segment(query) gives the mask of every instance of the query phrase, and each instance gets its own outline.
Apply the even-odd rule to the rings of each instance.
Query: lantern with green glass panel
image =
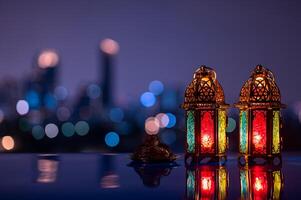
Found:
[[[223,90],[217,79],[215,71],[211,68],[205,66],[201,66],[195,71],[192,82],[187,86],[185,93],[185,98],[182,107],[186,112],[186,135],[185,150],[186,148],[185,160],[186,164],[194,163],[198,163],[205,159],[209,161],[226,161],[227,139],[226,133],[227,119],[227,109],[229,105],[225,103],[225,99]]]
[[[273,73],[269,70],[260,65],[258,65],[253,71],[250,77],[241,89],[239,101],[235,106],[239,109],[239,119],[240,123],[239,138],[239,151],[240,155],[239,159],[242,165],[250,162],[256,162],[256,159],[262,159],[266,162],[270,162],[274,164],[281,164],[281,155],[282,139],[280,134],[281,118],[280,109],[284,107],[284,106],[281,102],[280,90],[276,84]]]

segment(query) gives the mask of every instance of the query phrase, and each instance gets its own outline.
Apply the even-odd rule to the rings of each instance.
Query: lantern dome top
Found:
[[[225,104],[225,98],[223,89],[219,83],[216,76],[216,72],[212,68],[202,65],[194,73],[192,82],[188,85],[185,91],[185,97],[184,102],[181,107],[186,110],[190,109],[205,108],[228,107],[228,104]]]
[[[245,83],[242,88],[240,92],[239,102],[234,106],[239,107],[247,107],[251,106],[264,107],[276,107],[280,108],[285,106],[281,102],[281,96],[280,91],[275,81],[273,73],[268,69],[258,64],[253,71],[249,79]]]

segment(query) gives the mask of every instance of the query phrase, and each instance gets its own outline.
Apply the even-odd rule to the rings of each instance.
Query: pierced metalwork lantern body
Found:
[[[189,169],[186,169],[186,200],[212,199],[224,200],[227,199],[228,190],[229,186],[229,176],[227,171],[224,166],[204,165]]]
[[[262,165],[259,165],[251,167],[244,167],[240,169],[240,199],[245,200],[252,199],[256,200],[265,199],[270,199],[277,200],[281,199],[282,192],[284,183],[283,173],[282,173],[280,168],[275,168]]]
[[[223,90],[216,78],[216,74],[214,70],[205,66],[200,66],[194,74],[193,79],[186,89],[185,94],[185,99],[182,108],[186,110],[186,140],[185,145],[186,153],[185,158],[186,164],[189,162],[197,163],[205,158],[209,158],[215,161],[226,160],[227,140],[226,134],[227,118],[227,109],[229,105],[225,103],[225,99]]]
[[[254,160],[257,158],[263,158],[267,161],[271,161],[275,164],[281,164],[281,137],[280,133],[281,119],[280,109],[284,107],[284,106],[281,102],[280,90],[276,84],[273,73],[259,64],[254,70],[249,78],[241,89],[239,101],[235,106],[239,109],[239,120],[240,124],[239,137],[239,148],[241,165],[249,161]]]

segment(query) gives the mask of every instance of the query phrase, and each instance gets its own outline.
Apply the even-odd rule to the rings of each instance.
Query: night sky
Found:
[[[31,71],[34,54],[45,48],[54,48],[60,53],[62,62],[60,72],[59,82],[68,88],[72,94],[76,94],[76,89],[83,83],[96,80],[100,78],[98,42],[108,37],[120,42],[120,52],[117,56],[116,77],[116,93],[120,101],[129,97],[138,98],[140,94],[146,90],[150,81],[157,79],[168,85],[176,85],[184,88],[191,80],[193,71],[200,65],[205,64],[215,68],[220,82],[224,88],[227,102],[232,103],[237,101],[240,89],[244,82],[249,76],[252,69],[258,64],[266,66],[273,71],[282,94],[284,103],[290,104],[301,99],[300,85],[301,63],[301,25],[301,4],[293,0],[286,1],[278,0],[265,1],[261,0],[243,1],[239,0],[227,1],[209,0],[195,1],[191,0],[151,1],[143,1],[139,0],[131,1],[117,0],[73,1],[57,0],[53,1],[13,0],[0,0],[0,77],[12,76],[21,79]]]

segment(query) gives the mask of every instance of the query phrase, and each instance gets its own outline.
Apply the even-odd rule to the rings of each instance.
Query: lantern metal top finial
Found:
[[[246,108],[250,106],[261,107],[269,107],[280,108],[286,106],[281,103],[281,96],[280,91],[275,81],[273,73],[268,69],[258,64],[253,71],[249,79],[245,83],[242,88],[240,92],[239,102],[234,106],[241,108],[245,107]]]
[[[184,102],[181,107],[186,110],[190,109],[207,108],[228,107],[228,104],[225,104],[225,98],[223,89],[217,80],[216,72],[212,68],[202,65],[194,73],[192,82],[188,85],[185,91],[185,97]]]

